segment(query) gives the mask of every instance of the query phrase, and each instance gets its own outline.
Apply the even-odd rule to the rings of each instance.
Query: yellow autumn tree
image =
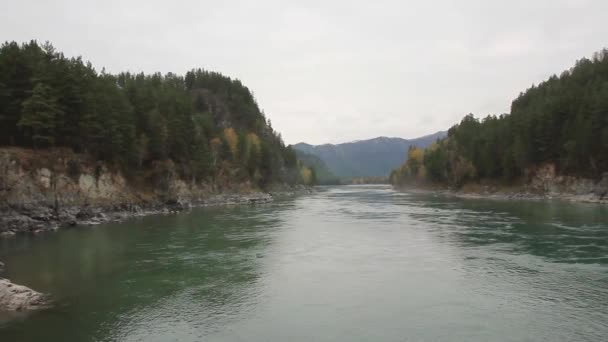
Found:
[[[254,151],[257,153],[261,152],[260,151],[260,140],[258,136],[254,133],[249,133],[247,136],[247,138],[248,144],[251,149],[252,153]]]
[[[408,152],[408,158],[407,165],[410,171],[410,175],[415,176],[419,176],[419,168],[423,167],[424,157],[424,150],[420,148],[416,147],[411,147]]]
[[[224,137],[226,141],[228,144],[230,150],[233,157],[236,158],[238,151],[238,144],[239,140],[238,136],[236,132],[233,128],[225,128],[224,131]]]
[[[307,167],[302,167],[300,171],[300,173],[302,180],[305,185],[311,185],[313,181],[313,174],[311,169]]]

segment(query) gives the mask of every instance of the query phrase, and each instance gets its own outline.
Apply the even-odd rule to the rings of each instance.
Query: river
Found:
[[[268,205],[197,209],[174,215],[159,215],[41,235],[0,240],[0,259],[7,263],[8,275],[13,281],[53,295],[55,308],[30,315],[0,315],[0,341],[349,341],[387,341],[404,342],[449,341],[605,341],[608,335],[608,208],[602,205],[544,202],[490,201],[396,192],[387,186],[320,187],[313,195],[278,201]]]

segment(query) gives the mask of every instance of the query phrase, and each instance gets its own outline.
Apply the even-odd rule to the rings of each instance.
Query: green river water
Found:
[[[398,193],[385,186],[320,187],[313,195],[278,201],[268,205],[197,209],[175,215],[159,215],[35,236],[0,240],[0,257],[7,265],[9,279],[53,295],[55,307],[32,315],[0,315],[0,341],[252,341],[388,341],[411,342],[438,341],[608,341],[608,207],[599,205],[546,202],[467,200],[423,194]]]

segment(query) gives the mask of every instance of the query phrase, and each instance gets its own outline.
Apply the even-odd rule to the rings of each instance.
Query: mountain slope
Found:
[[[335,145],[331,144],[317,145],[317,146],[304,143],[300,143],[292,146],[295,150],[314,155],[320,158],[328,167],[332,173],[341,178],[363,177],[376,176],[388,176],[391,170],[402,164],[406,158],[407,152],[410,146],[427,147],[437,140],[446,136],[446,132],[437,132],[437,133],[410,140],[398,138],[379,137],[373,139],[357,141]]]
[[[339,178],[332,173],[324,162],[317,156],[311,154],[296,150],[296,154],[298,159],[303,166],[311,168],[314,170],[316,178],[316,183],[322,185],[331,185],[340,184]]]

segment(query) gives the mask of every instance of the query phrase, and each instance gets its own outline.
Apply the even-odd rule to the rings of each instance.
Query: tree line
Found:
[[[25,147],[37,149],[65,147],[120,166],[124,171],[133,172],[144,169],[157,161],[172,160],[184,179],[191,179],[196,182],[212,181],[218,177],[225,177],[237,181],[250,180],[261,186],[276,182],[301,183],[306,172],[302,170],[292,149],[285,145],[279,133],[274,130],[249,89],[240,82],[218,73],[200,69],[191,70],[184,76],[168,73],[164,75],[125,72],[115,75],[102,71],[98,72],[80,57],[67,58],[50,44],[32,41],[27,43],[6,42],[0,48],[0,145]]]
[[[560,174],[599,179],[608,169],[608,50],[604,49],[590,59],[584,58],[576,62],[575,66],[558,76],[554,75],[537,86],[533,86],[522,93],[512,102],[510,114],[490,115],[480,120],[472,114],[465,116],[460,123],[449,129],[447,138],[438,141],[427,149],[413,147],[409,149],[407,163],[391,173],[391,181],[394,185],[418,182],[428,182],[448,184],[456,186],[485,179],[495,179],[508,182],[525,179],[536,167],[545,163],[553,163]]]

